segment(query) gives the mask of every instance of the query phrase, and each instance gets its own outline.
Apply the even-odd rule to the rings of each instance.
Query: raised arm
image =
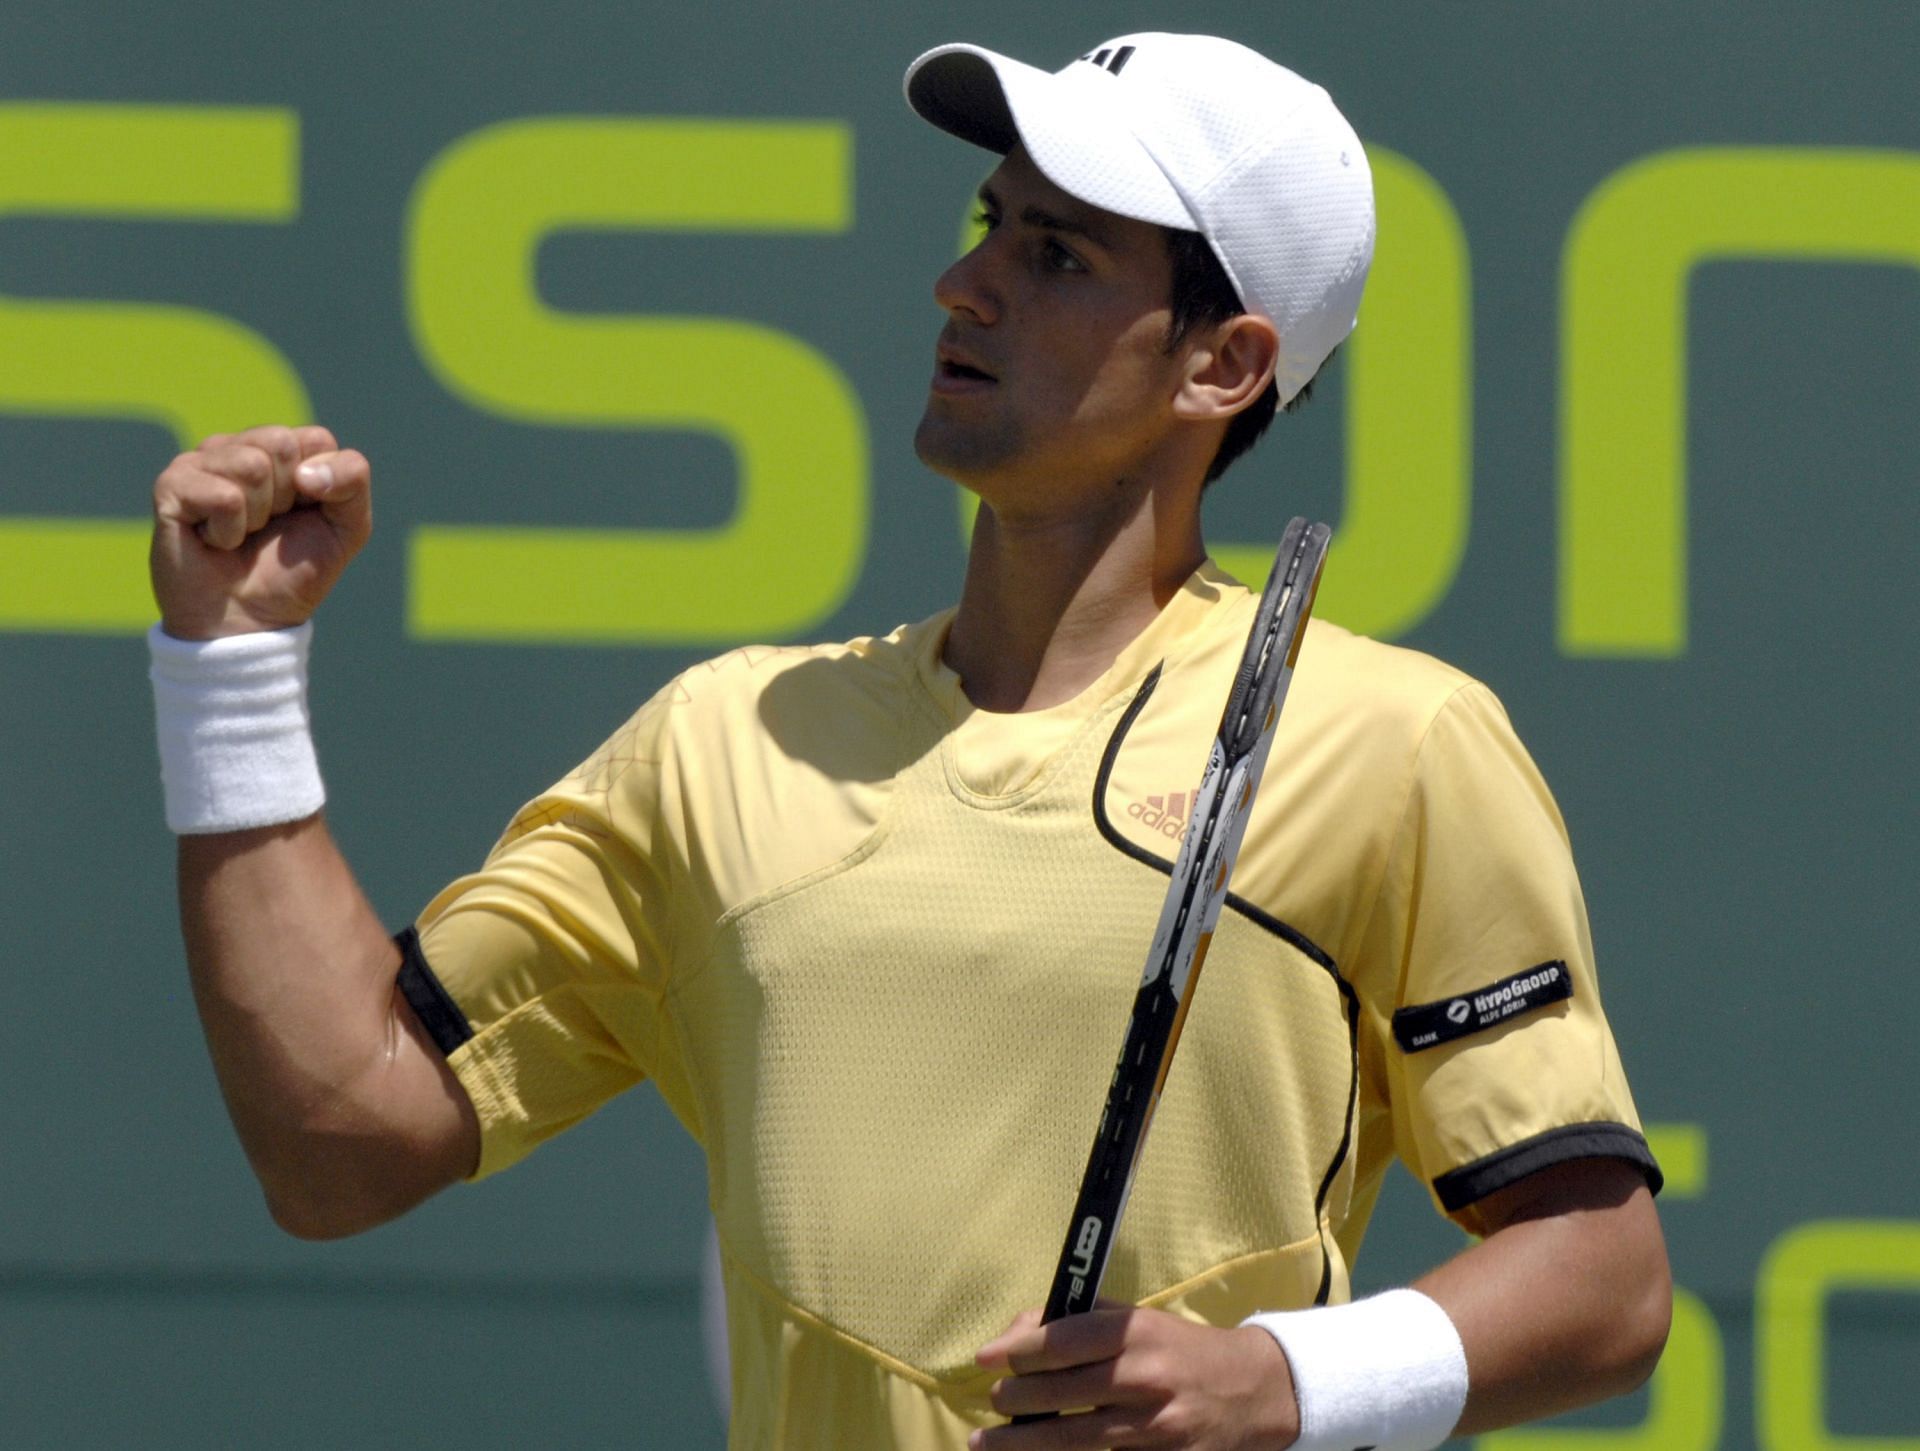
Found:
[[[152,572],[163,634],[154,644],[169,822],[178,831],[181,920],[196,1002],[227,1107],[277,1223],[300,1237],[331,1239],[383,1223],[473,1170],[480,1149],[477,1122],[464,1092],[394,986],[400,956],[326,829],[304,736],[304,626],[371,532],[370,465],[321,427],[216,435],[174,461],[156,480]]]

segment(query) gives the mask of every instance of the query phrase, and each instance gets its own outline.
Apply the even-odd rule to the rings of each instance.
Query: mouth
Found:
[[[960,393],[976,391],[995,385],[998,379],[977,364],[969,355],[943,345],[936,350],[936,364],[931,386],[935,392]]]

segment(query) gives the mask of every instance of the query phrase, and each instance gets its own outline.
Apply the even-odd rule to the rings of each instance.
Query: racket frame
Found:
[[[1044,1324],[1094,1307],[1145,1142],[1214,932],[1271,745],[1325,560],[1330,529],[1295,517],[1285,530],[1189,814],[1189,826],[1178,853],[1043,1315]]]

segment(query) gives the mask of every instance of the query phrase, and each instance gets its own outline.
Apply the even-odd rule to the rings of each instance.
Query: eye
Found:
[[[1053,237],[1049,237],[1043,242],[1042,251],[1046,266],[1055,271],[1072,272],[1084,272],[1088,270],[1085,263],[1073,252]]]

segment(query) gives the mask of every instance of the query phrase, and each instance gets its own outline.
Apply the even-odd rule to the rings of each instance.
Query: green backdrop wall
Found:
[[[1309,410],[1286,420],[1208,505],[1223,557],[1255,555],[1291,512],[1337,523],[1327,612],[1446,657],[1495,684],[1557,790],[1583,865],[1611,1016],[1670,1178],[1663,1209],[1681,1293],[1672,1348],[1649,1392],[1494,1446],[1535,1448],[1920,1448],[1920,1198],[1914,1160],[1914,549],[1920,372],[1920,10],[1897,4],[915,4],[175,5],[159,11],[73,0],[9,14],[0,37],[0,964],[8,1111],[0,1115],[0,1445],[52,1446],[720,1445],[699,1327],[704,1185],[696,1151],[643,1090],[504,1176],[349,1244],[305,1246],[271,1228],[222,1114],[185,988],[144,682],[144,505],[154,473],[199,433],[299,415],[323,421],[375,460],[379,533],[322,617],[315,706],[335,831],[395,925],[482,853],[515,804],[566,769],[670,673],[733,642],[861,634],[936,610],[956,591],[963,550],[955,496],[908,448],[940,317],[930,297],[985,159],[911,119],[897,93],[903,64],[929,44],[970,38],[1055,67],[1108,34],[1206,28],[1249,41],[1329,86],[1366,139],[1381,180],[1381,257],[1361,330]],[[1384,1204],[1359,1269],[1363,1289],[1410,1276],[1458,1242],[1403,1175]]]

